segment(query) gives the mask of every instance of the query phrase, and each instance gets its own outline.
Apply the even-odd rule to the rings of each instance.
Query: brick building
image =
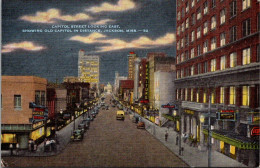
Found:
[[[182,132],[187,134],[198,142],[200,148],[207,140],[207,130],[203,129],[202,117],[207,120],[208,102],[211,104],[211,113],[215,114],[224,110],[232,110],[238,117],[232,120],[225,120],[211,116],[213,122],[211,123],[213,148],[218,151],[250,166],[255,166],[260,163],[257,158],[260,156],[258,152],[259,146],[258,138],[250,134],[251,130],[255,127],[259,129],[259,43],[259,2],[256,0],[188,0],[177,0],[177,22],[176,43],[177,47],[176,66],[177,79],[175,81],[177,95],[176,98],[182,101],[183,112],[181,117],[182,127]],[[248,118],[254,118],[255,122],[248,120]]]

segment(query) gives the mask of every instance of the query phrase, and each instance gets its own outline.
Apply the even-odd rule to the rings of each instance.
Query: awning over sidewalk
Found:
[[[179,121],[180,120],[180,116],[176,115],[178,116],[167,115],[169,114],[162,114],[163,117],[169,119],[171,121]]]
[[[241,149],[259,149],[259,142],[247,137],[242,136],[233,132],[221,130],[212,130],[212,137],[216,139],[220,140],[226,143],[234,146]],[[203,129],[203,133],[206,135],[208,135],[208,131],[207,129]]]

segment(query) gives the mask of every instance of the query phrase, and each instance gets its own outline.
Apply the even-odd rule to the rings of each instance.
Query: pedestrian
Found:
[[[29,151],[31,151],[31,146],[32,140],[30,138],[28,142]]]
[[[176,139],[176,145],[178,145],[179,137],[177,134]]]
[[[34,149],[34,141],[32,139],[31,144],[31,150],[33,153]]]
[[[165,140],[167,143],[168,136],[168,132],[166,130],[165,136]]]

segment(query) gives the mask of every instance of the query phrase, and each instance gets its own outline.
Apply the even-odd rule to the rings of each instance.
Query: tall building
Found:
[[[176,41],[177,47],[176,66],[177,78],[174,83],[177,88],[177,99],[182,101],[183,112],[181,117],[182,133],[185,133],[197,141],[201,149],[206,143],[209,131],[202,126],[208,123],[204,123],[209,117],[206,113],[211,112],[212,143],[214,149],[240,162],[253,167],[259,164],[259,145],[259,136],[253,133],[254,128],[259,130],[259,72],[260,68],[259,59],[259,29],[260,25],[259,2],[256,0],[195,0],[177,0],[177,26]]]
[[[137,56],[134,52],[130,52],[128,56],[128,79],[130,80],[134,80],[134,72],[135,60],[137,57]]]
[[[98,86],[99,82],[99,56],[97,56],[85,55],[85,51],[81,49],[79,52],[78,65],[78,77],[81,82],[87,82],[91,84],[91,86],[95,86],[94,85]]]
[[[127,77],[123,76],[119,76],[119,74],[116,70],[115,74],[114,89],[114,94],[116,94],[117,95],[119,91],[119,81],[122,80],[127,80]]]

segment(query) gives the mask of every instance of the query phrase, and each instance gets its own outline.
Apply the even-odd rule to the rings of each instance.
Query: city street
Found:
[[[113,108],[110,106],[109,110],[100,110],[99,113],[95,119],[90,125],[89,129],[85,134],[83,141],[70,143],[62,153],[56,156],[44,157],[3,157],[10,167],[22,167],[33,166],[37,167],[42,166],[46,167],[55,166],[66,166],[73,167],[77,166],[90,167],[159,167],[185,167],[189,166],[176,156],[160,142],[144,129],[137,129],[135,124],[131,122],[127,114],[125,121],[116,120],[116,114],[117,108]],[[105,101],[107,105],[109,103],[110,96]]]

